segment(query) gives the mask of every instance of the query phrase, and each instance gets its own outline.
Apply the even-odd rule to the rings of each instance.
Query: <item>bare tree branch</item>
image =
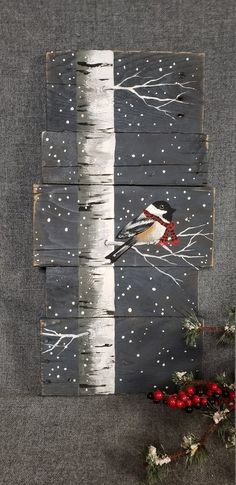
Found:
[[[41,335],[48,337],[56,338],[57,339],[55,343],[53,344],[44,344],[50,347],[46,350],[42,352],[44,354],[52,351],[56,348],[60,347],[61,342],[64,340],[69,340],[66,344],[64,341],[63,349],[60,353],[64,352],[75,339],[81,338],[81,337],[89,334],[89,332],[85,332],[76,334],[64,334],[60,332],[59,333],[51,329],[45,328]]]
[[[171,118],[175,119],[171,112],[164,108],[169,105],[173,103],[185,104],[189,104],[181,99],[184,94],[189,90],[196,90],[193,86],[188,85],[196,81],[189,81],[181,83],[177,82],[158,82],[164,79],[173,74],[173,72],[166,73],[157,78],[147,78],[150,80],[143,82],[140,84],[136,84],[129,86],[124,84],[132,79],[141,77],[140,74],[143,71],[139,71],[132,75],[127,77],[113,87],[116,90],[122,90],[127,91],[136,96],[143,101],[146,106],[153,108]],[[154,88],[163,87],[172,86],[177,86],[183,90],[180,93],[173,97],[160,97],[157,92],[154,95],[150,96],[150,88]],[[138,90],[143,89],[144,93],[145,94],[141,94]],[[142,75],[142,80],[145,79]],[[147,90],[147,93],[144,92]]]

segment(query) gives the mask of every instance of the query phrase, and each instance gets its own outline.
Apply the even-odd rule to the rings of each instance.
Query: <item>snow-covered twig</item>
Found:
[[[53,344],[46,344],[49,348],[41,353],[47,353],[52,351],[56,348],[59,347],[61,342],[66,339],[70,339],[69,340],[65,345],[65,342],[63,348],[62,352],[68,348],[69,346],[74,340],[89,334],[89,332],[85,332],[76,334],[69,334],[53,331],[55,330],[45,328],[41,335],[48,337],[52,337],[57,339],[55,343]]]
[[[196,254],[189,254],[189,252],[193,251],[193,246],[197,243],[196,238],[200,237],[204,237],[212,241],[210,237],[213,233],[204,233],[203,228],[208,224],[201,224],[201,225],[189,227],[178,233],[178,238],[189,237],[188,241],[183,248],[173,251],[170,247],[166,245],[162,245],[162,248],[167,252],[162,255],[144,253],[138,249],[138,243],[130,249],[134,250],[137,253],[151,266],[161,273],[170,278],[179,286],[182,281],[160,268],[160,267],[149,260],[154,260],[161,261],[167,263],[167,265],[176,265],[177,262],[172,261],[168,258],[175,258],[182,259],[182,261],[198,270],[198,267],[194,264],[192,260],[202,258],[202,255]],[[105,245],[122,245],[124,241],[115,241],[111,242],[105,241]]]
[[[125,78],[119,83],[115,85],[114,90],[123,90],[127,91],[136,96],[143,101],[145,105],[165,114],[167,116],[175,120],[175,118],[165,107],[173,103],[186,104],[190,104],[187,102],[182,100],[182,96],[189,90],[193,90],[196,89],[192,86],[188,85],[196,81],[189,81],[181,83],[176,81],[174,82],[158,82],[166,78],[174,73],[173,72],[169,72],[157,78],[147,78],[150,80],[143,82],[140,84],[135,84],[130,86],[124,85],[127,81],[133,80],[132,79],[141,77],[140,74],[143,71],[139,71],[132,75]],[[182,91],[173,97],[160,97],[156,91],[153,96],[149,95],[151,88],[166,87],[169,86],[175,86],[181,88]],[[137,90],[142,89],[142,93]],[[142,80],[146,78],[142,76]]]

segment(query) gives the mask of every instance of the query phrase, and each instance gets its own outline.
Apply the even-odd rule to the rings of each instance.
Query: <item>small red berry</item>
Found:
[[[222,395],[222,391],[220,387],[218,387],[216,391],[216,393],[219,393],[217,394]]]
[[[186,406],[190,407],[192,404],[192,400],[188,398],[185,403],[186,405]]]
[[[206,406],[208,402],[208,401],[207,397],[201,397],[201,401],[200,401],[203,406]]]
[[[227,408],[230,410],[233,410],[235,407],[235,403],[236,402],[232,401],[227,404]]]
[[[176,406],[176,398],[175,398],[171,396],[169,398],[168,396],[167,403],[168,407],[173,408],[177,407]]]
[[[235,391],[234,390],[230,390],[229,395],[230,400],[235,400]]]
[[[193,404],[197,404],[200,403],[200,397],[197,395],[193,395],[192,400]]]
[[[192,386],[188,386],[185,390],[186,394],[190,396],[194,395],[195,391],[195,388]]]
[[[184,391],[179,391],[178,394],[178,398],[184,402],[186,402],[188,398],[188,397]]]
[[[213,391],[210,389],[208,389],[207,394],[208,397],[211,397],[213,395]]]
[[[181,408],[185,407],[185,404],[182,400],[178,399],[176,401],[176,406],[177,408]]]
[[[153,392],[153,399],[157,401],[159,401],[163,399],[163,392],[161,390],[157,390]]]
[[[214,383],[210,383],[209,386],[212,391],[215,392],[218,390],[218,384],[213,382]]]

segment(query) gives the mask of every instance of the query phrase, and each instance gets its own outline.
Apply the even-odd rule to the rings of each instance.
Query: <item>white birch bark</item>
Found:
[[[80,320],[79,331],[88,333],[79,342],[79,374],[80,394],[115,393],[115,331],[114,306],[115,298],[114,267],[110,266],[108,272],[104,271],[105,267],[96,267],[96,260],[105,258],[107,249],[103,242],[108,237],[114,240],[114,165],[115,147],[114,122],[114,88],[113,51],[79,51],[77,57],[77,121],[80,128],[77,135],[78,157],[78,163],[80,170],[79,179],[88,185],[80,186],[78,195],[80,207],[79,224],[79,247],[85,256],[80,258],[79,273],[79,296]],[[105,186],[104,181],[110,184]]]

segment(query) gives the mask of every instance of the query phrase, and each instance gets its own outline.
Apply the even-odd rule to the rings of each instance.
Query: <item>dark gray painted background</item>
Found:
[[[32,218],[31,197],[32,183],[41,180],[40,132],[45,129],[45,51],[52,50],[83,48],[98,49],[142,49],[206,52],[205,81],[205,116],[204,131],[209,134],[209,184],[216,187],[215,268],[200,272],[200,310],[212,322],[219,321],[225,306],[233,300],[234,263],[233,246],[234,233],[231,224],[234,218],[234,160],[233,147],[235,131],[235,91],[232,86],[235,73],[235,0],[115,0],[22,0],[6,0],[0,2],[0,18],[1,36],[0,40],[1,146],[0,196],[1,224],[0,249],[1,319],[0,352],[1,382],[0,421],[2,451],[0,460],[1,484],[26,485],[76,484],[95,485],[121,484],[138,485],[143,483],[144,470],[141,452],[149,444],[159,440],[166,445],[167,450],[173,450],[185,432],[202,429],[203,421],[198,422],[198,415],[190,416],[154,406],[142,396],[115,396],[83,398],[40,398],[38,321],[44,305],[44,271],[32,268]],[[220,475],[221,484],[228,485],[233,483],[232,459],[214,437],[209,448],[216,458],[201,469],[192,469],[191,484],[216,484]],[[205,338],[204,370],[208,376],[234,365],[229,351],[212,351],[211,339]],[[178,466],[175,471],[175,485],[189,482],[189,472]],[[173,484],[172,475],[165,484]]]

